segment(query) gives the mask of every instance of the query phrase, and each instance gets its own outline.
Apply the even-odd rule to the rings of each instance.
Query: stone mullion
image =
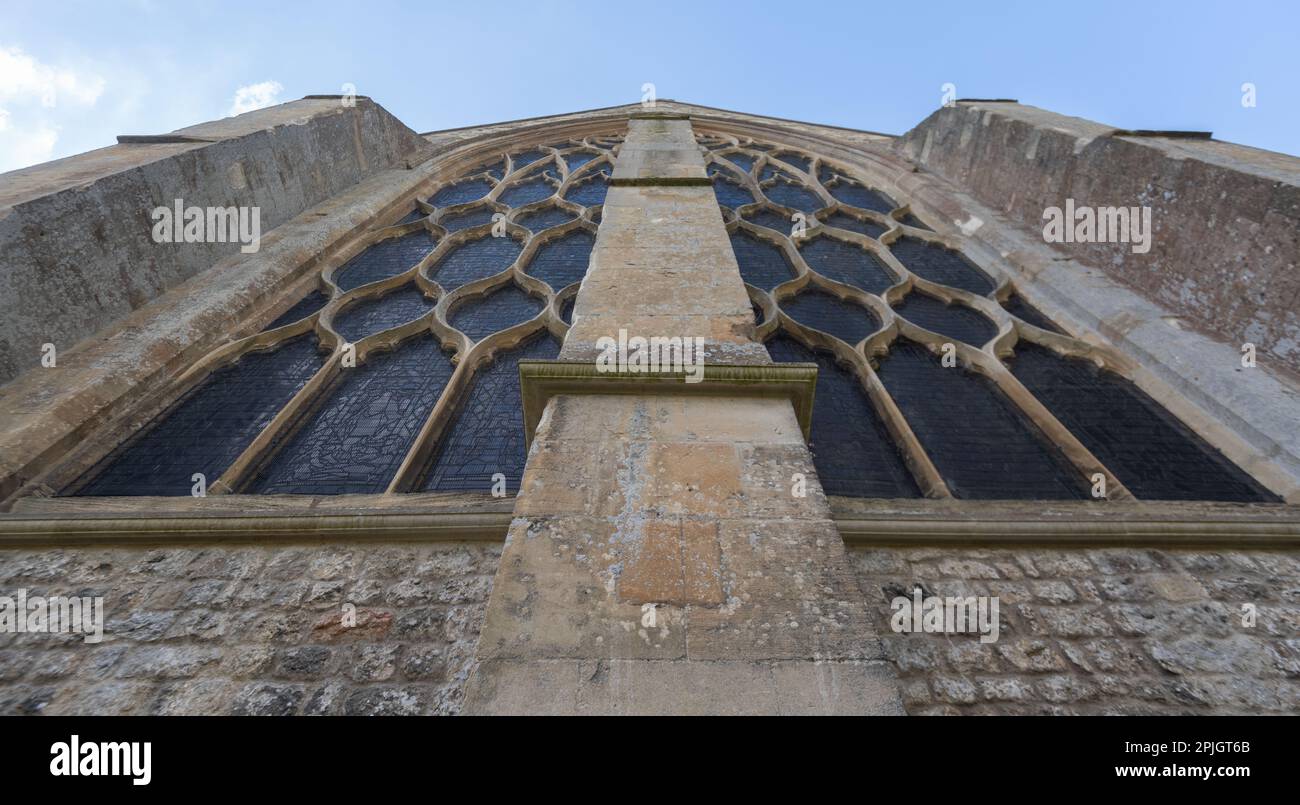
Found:
[[[858,356],[860,360],[855,362],[855,372],[860,383],[901,453],[905,463],[926,498],[949,499],[953,497],[951,491],[903,414],[868,361]]]
[[[343,354],[342,350],[336,348],[323,365],[313,376],[288,402],[220,477],[208,489],[209,495],[232,494],[239,492],[255,469],[271,459],[284,443],[289,432],[305,413],[310,410],[340,371]]]
[[[458,363],[438,399],[412,443],[396,473],[385,490],[385,494],[392,494],[413,491],[428,463],[435,448],[453,419],[459,402],[464,399],[473,380],[474,367],[470,358],[474,353],[473,349]]]
[[[873,344],[887,337],[890,330],[899,317],[881,296],[826,278],[811,267],[789,237],[775,233],[782,243],[781,247],[795,269],[797,276],[773,290],[784,288],[783,296],[795,295],[814,278],[827,284],[824,289],[862,305],[881,318],[881,327],[858,344],[849,346],[848,351],[854,374],[902,455],[905,464],[925,498],[952,499],[952,493],[902,413],[880,380],[867,357]],[[798,322],[783,312],[777,294],[768,294],[773,301],[779,319],[783,317],[787,320],[784,327],[779,328],[791,333],[796,329],[810,331],[838,356],[845,351],[835,347],[843,342],[833,336]],[[899,283],[892,287],[910,287],[911,273],[904,269]],[[749,225],[754,232],[758,227]]]
[[[1105,498],[1109,500],[1131,501],[1136,499],[1132,493],[1105,464],[1077,439],[1071,431],[1067,428],[998,360],[990,357],[983,372],[1032,424],[1052,446],[1060,451],[1091,488],[1093,475],[1100,472],[1105,478]]]

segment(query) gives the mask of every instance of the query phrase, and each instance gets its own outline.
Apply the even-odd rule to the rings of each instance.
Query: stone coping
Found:
[[[609,182],[610,187],[666,187],[713,186],[713,179],[706,177],[676,176],[678,177],[614,177]]]
[[[274,496],[234,495],[205,498],[64,498],[28,499],[20,511],[0,515],[0,549],[31,546],[140,545],[195,543],[313,543],[333,541],[503,541],[513,520],[513,499],[480,494],[411,493],[327,496]],[[1203,549],[1300,549],[1300,507],[1281,504],[1227,504],[1163,502],[1066,502],[905,499],[894,500],[830,497],[832,518],[844,541],[850,545],[1108,547],[1193,547]]]

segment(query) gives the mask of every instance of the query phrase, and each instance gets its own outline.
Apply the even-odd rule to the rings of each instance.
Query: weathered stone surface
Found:
[[[1295,630],[1300,622],[1286,607],[1268,607],[1250,593],[1256,586],[1293,587],[1298,577],[1290,554],[1264,551],[1213,552],[1182,550],[1115,549],[1071,551],[953,548],[894,548],[861,546],[849,551],[864,594],[875,611],[881,640],[900,677],[904,704],[909,714],[978,714],[1049,713],[1118,714],[1294,713],[1300,705],[1300,664]],[[1010,580],[1023,574],[1042,577],[1031,586],[1039,592],[1027,606],[1000,597],[1000,639],[994,644],[980,644],[978,635],[896,634],[890,629],[891,599],[918,586],[935,595],[945,582],[966,584],[968,575],[987,576],[988,567]],[[1257,604],[1258,619],[1252,627],[1243,618],[1245,604]],[[998,595],[1006,582],[988,578],[989,594]],[[1090,588],[1103,592],[1090,598],[1085,592]]]
[[[892,668],[878,662],[791,662],[590,660],[555,659],[551,660],[487,660],[472,681],[472,712],[481,714],[618,715],[831,715],[902,714]]]
[[[171,714],[457,713],[501,547],[484,543],[378,544],[361,546],[152,548],[107,548],[94,551],[0,549],[0,595],[24,588],[33,596],[67,590],[68,579],[97,575],[107,623],[102,644],[84,643],[77,635],[5,634],[0,647],[0,714]],[[456,606],[432,608],[413,603],[343,609],[371,579],[390,587],[418,582],[436,590],[456,588]],[[296,595],[279,595],[278,590],[312,585],[310,577],[335,564],[327,558],[345,556],[348,567],[366,567],[364,579],[353,571],[327,570],[342,586],[338,601],[325,609],[306,607]],[[136,588],[159,583],[195,593],[176,596],[167,610],[133,611]],[[403,632],[393,626],[403,620],[422,625]],[[56,570],[53,575],[32,572],[41,564]],[[217,591],[225,594],[220,608],[213,608]]]
[[[1046,207],[1063,208],[1068,197],[1080,206],[1151,206],[1153,230],[1150,253],[1135,254],[1128,243],[1070,243],[1055,248],[1108,274],[1163,305],[1194,326],[1234,343],[1251,342],[1293,371],[1300,370],[1300,315],[1293,302],[1300,289],[1300,165],[1295,158],[1220,141],[1128,136],[1112,127],[1013,103],[978,102],[941,108],[897,141],[897,147],[925,167],[961,184],[974,196],[1030,230],[1041,231]]]
[[[348,107],[335,100],[303,100],[185,129],[176,133],[201,140],[180,143],[122,144],[6,174],[0,197],[0,265],[5,265],[0,296],[0,384],[40,365],[41,343],[55,343],[61,353],[241,248],[239,243],[155,244],[150,210],[182,200],[186,206],[258,206],[262,234],[376,172],[395,166],[428,147],[417,135],[368,98]]]

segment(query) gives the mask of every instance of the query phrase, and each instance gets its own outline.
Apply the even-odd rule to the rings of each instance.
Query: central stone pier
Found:
[[[636,377],[589,373],[589,380],[568,380],[563,392],[545,398],[477,650],[477,667],[467,685],[465,714],[902,714],[893,668],[886,663],[806,448],[795,406],[787,396],[753,391],[788,367],[774,367],[763,345],[755,341],[751,308],[690,121],[679,116],[633,116],[617,162],[590,264],[559,359],[576,370],[595,365],[601,337],[703,338],[706,366],[728,370],[697,387],[672,379],[639,389]]]

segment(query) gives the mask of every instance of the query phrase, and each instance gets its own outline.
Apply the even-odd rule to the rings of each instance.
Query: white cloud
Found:
[[[93,105],[103,93],[105,82],[103,77],[82,75],[69,68],[44,64],[38,61],[17,47],[0,47],[0,102],[38,102],[43,108],[54,108],[62,100],[83,105]]]
[[[50,161],[53,157],[54,147],[58,138],[58,131],[55,127],[42,125],[25,127],[20,131],[7,125],[0,129],[0,172],[13,170]]]
[[[17,169],[50,160],[53,156],[60,129],[58,118],[65,113],[74,114],[95,105],[103,94],[106,84],[102,76],[81,72],[68,66],[45,64],[17,47],[0,46],[0,172]]]
[[[271,80],[240,87],[236,92],[229,110],[228,115],[232,116],[272,106],[279,102],[278,97],[283,88],[279,82]]]

